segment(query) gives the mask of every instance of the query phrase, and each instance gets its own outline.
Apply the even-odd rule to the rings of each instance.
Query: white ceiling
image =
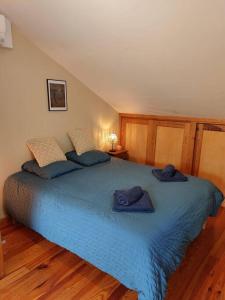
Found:
[[[0,0],[0,11],[6,14],[19,28],[24,34],[50,56],[67,69],[120,112],[172,114],[217,117],[225,118],[225,0],[219,0],[52,0]]]

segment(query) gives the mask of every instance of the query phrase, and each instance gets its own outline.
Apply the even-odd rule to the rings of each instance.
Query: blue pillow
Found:
[[[65,155],[66,155],[67,159],[78,163],[85,166],[91,166],[96,164],[105,162],[110,160],[111,158],[111,156],[104,152],[97,150],[90,150],[92,151],[88,151],[80,155],[76,155],[78,154],[74,151],[67,152]]]
[[[24,163],[21,168],[25,171],[35,174],[40,177],[46,179],[51,179],[65,174],[71,172],[75,170],[82,169],[82,166],[79,165],[71,161],[60,161],[54,162],[48,165],[43,167],[39,167],[38,162],[37,164],[36,160],[32,160]]]

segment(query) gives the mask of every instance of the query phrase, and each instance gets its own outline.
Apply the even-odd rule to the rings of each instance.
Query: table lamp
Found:
[[[111,133],[109,137],[110,142],[111,140],[112,147],[110,151],[113,152],[117,151],[114,149],[114,145],[117,140],[117,135],[115,133]]]

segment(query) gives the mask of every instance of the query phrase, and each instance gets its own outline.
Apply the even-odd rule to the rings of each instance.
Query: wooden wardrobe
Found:
[[[145,115],[120,114],[120,142],[123,147],[129,151],[129,158],[130,160],[155,166],[162,167],[169,163],[174,164],[177,168],[183,172],[211,180],[225,193],[225,120],[206,119],[182,117],[173,117]]]

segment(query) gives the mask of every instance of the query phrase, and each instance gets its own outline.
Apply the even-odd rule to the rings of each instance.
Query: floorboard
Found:
[[[27,299],[82,300],[137,300],[137,295],[134,291],[129,290],[110,276],[102,272],[77,256],[50,242],[31,230],[21,225],[5,221],[0,224],[0,229],[6,242],[4,245],[5,269],[6,276],[0,282],[0,299],[21,300]],[[178,270],[172,275],[169,281],[169,285],[166,300],[225,300],[225,209],[221,208],[216,218],[209,218],[206,228],[188,248],[186,256]]]

